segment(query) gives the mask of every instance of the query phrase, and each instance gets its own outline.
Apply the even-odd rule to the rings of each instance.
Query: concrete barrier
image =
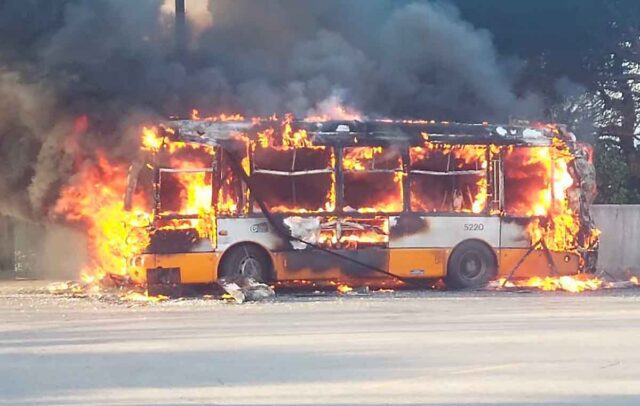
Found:
[[[593,205],[592,212],[597,226],[601,231],[600,247],[598,259],[598,268],[607,271],[617,278],[624,279],[628,278],[630,273],[640,275],[640,205]]]

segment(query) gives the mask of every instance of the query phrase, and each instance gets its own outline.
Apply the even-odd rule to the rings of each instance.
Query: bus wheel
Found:
[[[455,248],[449,259],[447,269],[447,273],[445,280],[447,287],[451,289],[468,289],[484,287],[497,273],[497,267],[495,258],[491,249],[485,244],[479,241],[471,240],[462,243]]]
[[[218,279],[223,278],[229,281],[238,281],[244,278],[249,278],[262,283],[266,282],[270,273],[270,259],[267,253],[261,248],[257,246],[249,244],[242,244],[231,249],[223,258],[218,271]]]

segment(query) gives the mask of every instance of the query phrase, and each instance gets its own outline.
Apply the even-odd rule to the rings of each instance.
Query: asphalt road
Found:
[[[14,289],[0,289],[0,403],[11,405],[44,404],[84,405],[227,404],[311,405],[454,404],[640,404],[640,297],[637,290],[578,295],[558,293],[549,294],[408,292],[343,297],[328,295],[319,297],[281,296],[271,302],[231,305],[209,300],[188,300],[137,306],[19,293]]]

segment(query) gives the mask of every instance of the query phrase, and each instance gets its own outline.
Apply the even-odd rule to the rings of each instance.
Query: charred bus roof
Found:
[[[513,145],[546,146],[551,145],[553,138],[558,137],[570,142],[576,138],[561,125],[534,124],[500,125],[487,123],[475,124],[440,122],[421,120],[386,120],[354,121],[335,120],[318,122],[296,121],[290,122],[294,131],[304,130],[315,145],[380,145],[393,144],[422,145],[426,141],[437,143],[488,145]],[[244,134],[252,138],[258,133],[270,128],[276,129],[283,125],[283,121],[268,120],[264,121],[218,121],[196,120],[176,120],[164,123],[162,127],[170,129],[176,138],[183,141],[213,145],[220,145],[240,134]]]

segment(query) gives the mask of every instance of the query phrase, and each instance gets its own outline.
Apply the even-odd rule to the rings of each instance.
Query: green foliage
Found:
[[[633,188],[631,174],[627,162],[623,153],[619,146],[609,140],[601,140],[596,144],[595,163],[597,174],[598,195],[595,202],[599,204],[631,204],[640,202],[640,192],[637,188]]]

